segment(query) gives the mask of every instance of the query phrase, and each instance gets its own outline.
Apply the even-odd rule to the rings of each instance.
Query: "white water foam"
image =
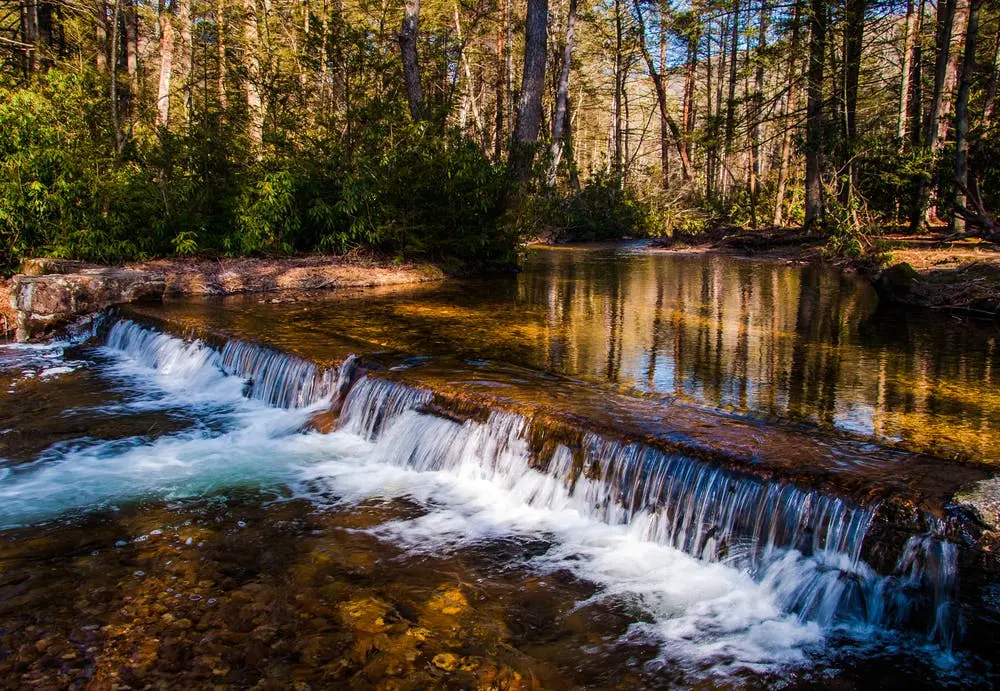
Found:
[[[661,658],[653,663],[677,665],[699,676],[726,676],[744,671],[777,671],[810,664],[821,653],[834,615],[811,607],[795,613],[787,604],[809,578],[839,578],[840,569],[856,568],[852,556],[820,554],[807,558],[790,549],[758,576],[731,563],[699,560],[671,546],[651,541],[646,521],[611,522],[587,504],[588,492],[573,493],[555,473],[533,470],[513,420],[507,436],[475,429],[406,409],[426,403],[426,393],[387,397],[388,408],[376,410],[372,387],[358,389],[357,397],[371,414],[353,416],[348,405],[345,429],[328,435],[300,431],[314,410],[327,404],[324,399],[305,409],[277,409],[243,396],[244,381],[221,371],[217,352],[202,344],[185,342],[153,332],[132,333],[129,342],[108,341],[116,372],[160,399],[197,410],[228,406],[227,426],[221,431],[198,429],[167,435],[150,442],[136,439],[52,447],[35,462],[0,477],[0,526],[11,527],[144,498],[166,499],[197,496],[242,487],[288,484],[317,502],[335,500],[348,506],[367,499],[407,497],[423,505],[427,512],[413,519],[388,521],[371,532],[415,552],[442,552],[510,540],[543,540],[550,548],[519,566],[545,573],[566,570],[600,587],[593,599],[625,604],[638,614],[627,638],[661,643]],[[550,463],[572,464],[570,453],[563,448]],[[458,463],[443,464],[444,454],[457,454]],[[848,563],[832,566],[823,560],[842,558]]]

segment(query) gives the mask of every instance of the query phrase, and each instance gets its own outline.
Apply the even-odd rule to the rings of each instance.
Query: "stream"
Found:
[[[882,309],[864,282],[816,267],[652,251],[642,243],[609,248],[532,250],[517,278],[362,291],[173,302],[110,313],[82,332],[50,344],[0,346],[0,626],[0,675],[26,686],[308,688],[731,688],[992,687],[1000,590],[965,576],[960,548],[939,506],[962,482],[990,476],[1000,446],[997,329],[933,313]],[[911,507],[909,523],[890,518],[889,506]]]

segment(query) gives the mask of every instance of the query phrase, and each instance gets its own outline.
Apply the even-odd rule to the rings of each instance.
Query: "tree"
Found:
[[[810,0],[809,24],[810,28],[808,76],[807,91],[806,173],[805,190],[806,199],[805,220],[805,227],[813,230],[824,223],[824,209],[822,171],[823,137],[824,122],[823,117],[823,82],[825,62],[827,15],[826,3],[822,0]]]
[[[773,218],[772,222],[774,226],[783,226],[785,196],[791,159],[793,123],[798,106],[799,81],[798,58],[800,47],[800,29],[803,0],[796,0],[791,20],[791,36],[786,71],[788,86],[783,106],[784,111],[781,149]]]
[[[524,62],[520,94],[509,166],[514,180],[521,182],[526,181],[530,175],[533,163],[536,145],[541,125],[542,111],[542,102],[547,53],[548,0],[528,0],[525,28]]]
[[[969,126],[969,105],[971,86],[976,64],[976,49],[978,40],[979,18],[982,0],[970,0],[964,50],[959,87],[956,101],[955,118],[956,141],[955,148],[955,177],[956,189],[954,193],[953,206],[964,209],[969,185],[969,144],[968,140]],[[952,216],[952,231],[958,230],[960,224],[964,229],[966,218],[959,214]]]
[[[421,121],[424,117],[424,100],[421,83],[420,72],[417,50],[417,40],[420,6],[420,0],[405,0],[405,10],[399,39],[403,68],[403,77],[410,113],[414,121]]]
[[[685,182],[690,179],[690,164],[680,129],[670,113],[668,107],[665,80],[663,76],[656,66],[649,50],[646,38],[646,27],[641,6],[639,0],[634,0],[636,16],[639,26],[639,42],[642,54],[655,90],[661,125],[661,144],[664,162],[662,184],[665,189],[669,187],[668,167],[666,163],[667,156],[666,149],[669,145],[668,129],[681,162],[682,177]]]
[[[569,91],[569,81],[571,69],[577,6],[576,0],[570,0],[563,49],[562,62],[557,89],[555,111],[553,116],[552,133],[552,144],[550,154],[551,159],[547,182],[550,187],[554,186],[558,169],[565,146],[565,135],[567,130]]]

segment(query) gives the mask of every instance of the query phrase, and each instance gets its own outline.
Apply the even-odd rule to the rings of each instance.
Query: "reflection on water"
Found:
[[[522,273],[509,281],[461,282],[324,297],[308,296],[294,304],[274,304],[255,297],[194,305],[187,303],[166,306],[170,314],[252,337],[265,334],[268,343],[323,361],[359,351],[357,340],[415,354],[444,353],[523,364],[628,389],[679,398],[752,415],[816,424],[943,456],[960,456],[988,462],[1000,455],[1000,390],[997,386],[997,327],[958,320],[946,313],[877,309],[877,297],[864,281],[825,268],[701,255],[682,255],[624,249],[532,249]]]
[[[923,533],[910,535],[896,566],[877,574],[861,555],[873,512],[815,487],[815,492],[588,434],[577,444],[536,449],[525,418],[503,411],[465,420],[414,408],[430,396],[393,379],[355,378],[347,363],[337,371],[252,343],[185,341],[122,320],[107,326],[104,344],[0,350],[0,538],[0,677],[33,687],[440,688],[774,688],[987,685],[995,644],[982,615],[969,649],[947,647],[958,630],[957,544]],[[865,357],[906,341],[910,359],[938,364],[923,375],[937,387],[949,384],[970,397],[953,415],[967,415],[976,397],[989,420],[988,375],[963,379],[942,364],[953,351],[989,362],[976,333],[930,357],[948,327],[910,326],[921,334],[903,342],[902,321],[872,321],[870,295],[857,283],[831,274],[762,264],[648,254],[538,252],[523,275],[506,283],[446,285],[273,304],[260,299],[166,306],[173,316],[325,361],[386,348],[507,361],[574,375],[583,383],[508,366],[538,401],[590,395],[610,417],[606,385],[845,427],[841,413],[866,404]],[[340,428],[320,434],[308,420],[339,401]],[[914,378],[914,367],[888,366],[882,387]],[[925,400],[907,413],[935,419]],[[413,373],[434,369],[412,356]]]

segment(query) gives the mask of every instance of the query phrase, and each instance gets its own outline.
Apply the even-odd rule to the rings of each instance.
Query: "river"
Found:
[[[824,269],[719,257],[660,253],[636,244],[609,248],[532,250],[517,278],[362,291],[177,302],[107,316],[93,331],[53,344],[0,347],[0,623],[0,675],[26,685],[308,687],[600,688],[761,687],[990,686],[993,625],[992,584],[959,585],[960,553],[933,506],[964,480],[987,476],[997,448],[996,329],[934,313],[880,309],[865,283]],[[892,500],[918,507],[913,528],[891,539],[878,532]]]

